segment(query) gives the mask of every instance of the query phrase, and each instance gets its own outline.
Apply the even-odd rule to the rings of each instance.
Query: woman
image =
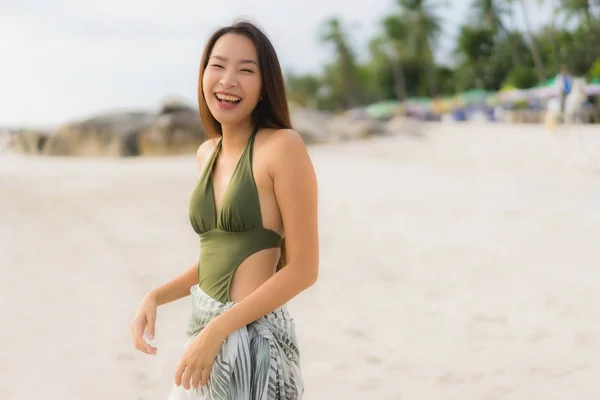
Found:
[[[286,310],[286,303],[317,281],[319,255],[317,213],[317,185],[313,166],[303,141],[291,127],[282,73],[277,56],[270,41],[258,28],[246,21],[217,30],[208,41],[201,61],[198,92],[200,113],[209,139],[198,148],[197,155],[200,177],[190,199],[190,222],[200,241],[200,257],[198,263],[186,272],[145,295],[131,326],[135,348],[148,354],[156,354],[156,349],[143,339],[144,331],[150,341],[154,338],[156,307],[192,294],[193,311],[188,330],[189,338],[186,349],[176,370],[170,399],[300,399],[304,393],[293,322]]]

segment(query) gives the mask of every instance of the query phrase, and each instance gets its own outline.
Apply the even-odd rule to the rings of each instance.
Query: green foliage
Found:
[[[471,63],[478,63],[487,59],[492,55],[494,48],[495,41],[494,38],[495,35],[493,30],[489,28],[480,28],[463,25],[460,30],[457,46],[457,51]]]
[[[286,86],[288,99],[293,102],[305,106],[314,107],[317,100],[319,90],[321,86],[321,82],[319,77],[311,74],[297,75],[289,72],[286,77]]]
[[[439,83],[438,90],[439,95],[452,95],[456,93],[457,89],[455,81],[455,75],[456,71],[448,67],[441,66],[437,70],[437,78]]]
[[[600,78],[600,58],[598,58],[592,66],[589,71],[587,75],[588,75],[589,79],[596,79]]]
[[[469,22],[461,25],[454,47],[454,64],[450,66],[438,65],[434,56],[437,52],[447,7],[452,6],[436,0],[395,0],[395,6],[380,22],[379,31],[371,39],[368,46],[368,59],[362,63],[358,61],[348,25],[338,18],[330,18],[320,26],[319,39],[331,52],[329,63],[317,74],[286,74],[287,91],[291,101],[307,106],[330,110],[339,110],[379,101],[438,95],[449,95],[477,88],[494,91],[506,85],[527,89],[538,84],[541,76],[552,77],[558,73],[561,65],[565,65],[573,75],[587,75],[589,79],[600,78],[600,17],[589,4],[600,6],[600,0],[558,0],[560,7],[538,31],[526,34],[506,28],[514,25],[513,8],[522,8],[524,3],[507,0],[472,0],[471,11],[467,18]],[[540,55],[541,71],[536,71],[533,54],[534,47]],[[558,15],[559,20],[571,18],[568,28],[558,27],[555,20]],[[534,7],[528,4],[529,12],[533,13]],[[524,13],[526,26],[531,26]]]
[[[535,68],[531,67],[521,67],[512,70],[509,74],[505,83],[505,85],[511,86],[522,89],[529,88],[534,86],[538,83],[538,79],[537,74]]]

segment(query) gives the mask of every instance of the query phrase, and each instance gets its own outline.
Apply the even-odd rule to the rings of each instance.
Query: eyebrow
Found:
[[[256,61],[249,59],[243,59],[239,61],[239,64],[253,64],[257,66],[258,66],[258,63]],[[224,62],[227,62],[228,60],[227,58],[219,55],[213,55],[215,56],[211,56],[211,58],[215,58]]]

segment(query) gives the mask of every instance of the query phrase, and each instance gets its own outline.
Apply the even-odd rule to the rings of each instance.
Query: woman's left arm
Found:
[[[319,260],[317,183],[314,168],[305,145],[299,134],[292,130],[282,130],[272,134],[273,157],[271,167],[274,190],[282,218],[286,241],[286,265],[263,284],[233,307],[215,318],[211,324],[224,337],[244,326],[253,322],[281,306],[315,283],[318,276]]]

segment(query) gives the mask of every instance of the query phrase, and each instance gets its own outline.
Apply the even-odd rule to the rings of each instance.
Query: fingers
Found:
[[[179,365],[175,373],[175,384],[178,386],[180,386],[182,382],[182,376],[186,367],[186,364],[182,361]]]
[[[146,343],[146,348],[144,352],[147,354],[152,355],[156,355],[157,351],[157,348],[151,345]]]
[[[205,386],[208,382],[208,370],[204,369],[200,366],[188,365],[182,362],[176,371],[175,376],[175,384],[178,386],[183,386],[187,391],[192,387],[197,389],[202,386]]]
[[[152,346],[144,341],[142,334],[145,327],[145,323],[141,320],[135,320],[132,325],[131,330],[135,349],[144,353],[152,355],[155,355],[157,351],[157,348]]]
[[[153,341],[155,333],[155,329],[156,315],[152,313],[150,313],[147,317],[147,330],[148,338]]]
[[[208,366],[206,366],[202,371],[202,378],[200,382],[200,386],[206,386],[208,383],[212,368],[212,365]]]
[[[200,384],[201,378],[204,374],[202,369],[198,368],[194,370],[192,377],[192,387],[198,389]]]
[[[181,378],[181,383],[183,387],[187,390],[190,389],[191,378],[194,371],[194,367],[189,365],[185,367],[185,369]]]
[[[140,333],[136,338],[135,341],[135,348],[140,351],[146,353],[146,354],[155,355],[157,349],[144,341],[144,340]]]

